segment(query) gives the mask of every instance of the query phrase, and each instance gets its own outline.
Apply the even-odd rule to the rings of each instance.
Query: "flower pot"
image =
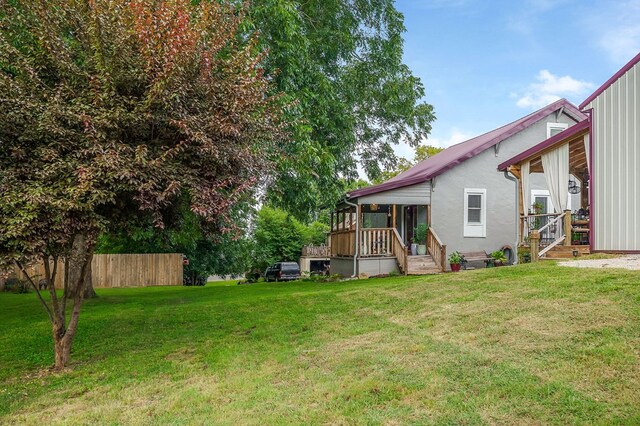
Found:
[[[496,266],[494,262],[496,261],[487,261],[486,263],[486,267],[488,268],[492,268]]]
[[[452,272],[459,272],[461,268],[461,264],[450,264],[450,265]]]
[[[426,255],[427,251],[427,246],[425,245],[418,245],[417,250],[417,254],[420,255]]]
[[[416,254],[417,256],[417,247],[418,245],[414,243],[412,243],[411,246],[411,255],[415,256]]]

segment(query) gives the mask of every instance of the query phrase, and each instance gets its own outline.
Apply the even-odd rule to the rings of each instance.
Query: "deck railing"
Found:
[[[428,254],[432,256],[434,263],[440,267],[442,271],[446,271],[446,245],[443,245],[442,242],[435,232],[432,227],[429,226],[427,236],[427,246]]]
[[[330,247],[323,244],[319,246],[314,246],[310,245],[302,248],[302,257],[315,257],[322,258],[329,257],[331,253],[330,252]]]
[[[553,213],[548,214],[533,214],[526,216],[521,216],[523,233],[521,237],[521,242],[526,242],[528,238],[533,230],[539,230],[547,225],[559,216],[561,214]],[[541,235],[541,244],[545,246],[551,243],[556,230],[556,228],[553,228]]]
[[[343,231],[335,231],[330,234],[330,248],[331,256],[355,256],[355,237],[356,235],[355,230],[345,230]]]
[[[572,229],[571,214],[570,210],[566,210],[562,213],[556,214],[549,218],[545,224],[539,228],[534,229],[530,231],[530,239],[531,257],[532,261],[537,261],[539,257],[543,256],[554,247],[561,244],[570,245]]]
[[[393,228],[366,228],[360,230],[360,249],[359,256],[369,256],[392,255],[393,253],[392,238]]]
[[[408,258],[407,248],[398,232],[396,228],[366,228],[360,230],[359,247],[359,257],[395,256],[402,272],[406,274]],[[331,256],[354,256],[355,252],[355,238],[356,234],[354,230],[346,230],[331,233],[330,238],[330,244]],[[433,257],[435,264],[444,271],[446,267],[446,247],[431,227],[429,228],[427,239],[428,253]]]
[[[408,256],[407,249],[398,232],[397,229],[393,228],[393,252],[397,259],[401,272],[405,274],[407,273],[408,263]]]

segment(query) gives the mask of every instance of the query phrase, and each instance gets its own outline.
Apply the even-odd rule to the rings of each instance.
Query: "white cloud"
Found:
[[[453,128],[450,132],[449,136],[444,138],[439,138],[433,137],[428,139],[425,143],[432,146],[443,148],[447,148],[451,146],[465,141],[475,136],[475,135]]]
[[[450,130],[449,135],[443,138],[441,137],[430,137],[420,143],[423,145],[429,145],[442,148],[445,148],[467,140],[475,136],[467,132],[461,131],[455,128]],[[411,161],[412,161],[415,154],[415,148],[412,147],[405,143],[401,143],[393,147],[397,157],[403,157]]]
[[[536,77],[537,82],[531,84],[521,93],[512,93],[511,97],[518,99],[516,103],[517,107],[536,109],[541,108],[563,97],[576,97],[584,94],[595,87],[592,83],[575,79],[570,76],[558,76],[553,74],[547,70],[541,70]]]
[[[622,63],[627,61],[634,57],[640,50],[640,16],[637,16],[638,21],[628,25],[624,25],[610,29],[602,34],[599,41],[599,45],[608,53],[612,61],[616,63]]]
[[[625,63],[636,55],[640,50],[640,0],[627,0],[623,1],[616,1],[604,2],[596,9],[591,9],[589,15],[585,20],[585,24],[589,31],[595,38],[595,44],[608,55],[611,61],[617,65]]]

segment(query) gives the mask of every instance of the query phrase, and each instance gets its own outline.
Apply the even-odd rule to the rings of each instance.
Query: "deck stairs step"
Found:
[[[434,274],[442,272],[438,266],[435,263],[430,255],[419,255],[415,256],[408,256],[407,261],[407,275],[415,275]]]
[[[561,259],[574,258],[573,251],[577,249],[578,257],[590,254],[590,247],[587,245],[569,245],[571,246],[558,245],[549,250],[542,259],[553,260],[557,259]]]

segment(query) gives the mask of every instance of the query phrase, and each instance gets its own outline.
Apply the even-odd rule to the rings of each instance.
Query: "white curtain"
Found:
[[[591,168],[589,163],[590,161],[590,151],[589,147],[590,143],[589,144],[590,139],[589,138],[589,134],[586,134],[584,137],[584,146],[586,158],[587,166],[588,171],[591,172]]]
[[[542,164],[547,185],[554,208],[556,213],[560,213],[567,209],[568,203],[569,158],[569,145],[565,144],[555,149],[542,155]]]
[[[531,194],[530,187],[530,162],[528,161],[521,164],[521,180],[523,204],[524,212],[524,216],[528,216],[528,213],[531,206],[531,202],[530,198]]]

